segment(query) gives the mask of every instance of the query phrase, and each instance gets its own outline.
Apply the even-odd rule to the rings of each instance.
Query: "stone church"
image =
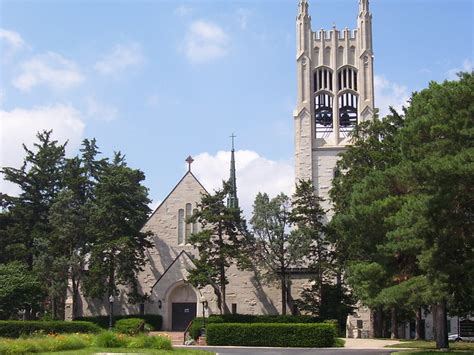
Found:
[[[357,16],[357,30],[338,29],[334,26],[331,30],[312,31],[307,0],[299,0],[296,22],[297,102],[294,113],[295,135],[295,179],[311,179],[319,195],[328,201],[328,193],[334,173],[337,157],[349,144],[349,134],[358,122],[372,119],[375,111],[374,96],[372,34],[372,20],[368,0],[359,0],[359,10]],[[194,211],[203,194],[207,193],[205,188],[192,173],[192,158],[188,157],[189,169],[150,217],[142,230],[153,232],[154,248],[147,251],[149,260],[145,269],[139,276],[139,283],[142,292],[150,295],[149,299],[141,305],[129,305],[124,292],[115,301],[115,313],[143,313],[163,315],[163,330],[183,330],[193,317],[218,313],[217,300],[211,287],[198,290],[187,283],[188,270],[192,268],[196,252],[187,241],[190,235],[201,228],[198,224],[186,223],[187,219]],[[276,286],[262,284],[255,274],[249,271],[241,271],[231,267],[228,273],[230,280],[227,290],[227,307],[230,312],[245,314],[278,314],[281,310],[281,290]],[[369,332],[370,313],[362,310],[348,320],[349,336],[361,336],[362,332]],[[108,301],[93,302],[82,297],[79,306],[83,315],[107,314]],[[303,271],[297,271],[292,275],[291,298],[296,299],[308,282],[309,275]],[[236,188],[234,149],[231,150],[231,180]],[[238,202],[236,193],[233,198]],[[292,303],[287,308],[292,310]],[[330,209],[329,203],[325,208]]]

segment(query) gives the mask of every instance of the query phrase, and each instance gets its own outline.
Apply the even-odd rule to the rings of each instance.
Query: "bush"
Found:
[[[207,320],[208,323],[313,323],[320,322],[320,319],[312,316],[306,315],[260,315],[236,314],[227,314],[225,315],[211,315]]]
[[[162,316],[160,315],[146,314],[148,315],[114,315],[113,319],[116,323],[119,320],[124,319],[137,318],[142,319],[148,324],[152,326],[153,330],[161,330],[162,322]],[[79,321],[86,321],[91,322],[95,324],[104,329],[108,329],[109,323],[109,315],[102,315],[104,316],[84,317],[79,317],[74,320],[74,322]]]
[[[9,337],[14,338],[19,337],[22,335],[29,335],[35,333],[46,333],[44,334],[53,333],[98,333],[101,329],[96,325],[89,322],[77,322],[55,321],[0,321],[0,337]]]
[[[23,339],[0,339],[0,354],[18,354],[42,352],[53,352],[67,350],[73,350],[85,348],[90,345],[90,340],[88,335],[75,335],[58,335],[38,337]]]
[[[336,330],[333,325],[320,323],[312,324],[294,324],[289,323],[285,324],[257,323],[250,324],[234,323],[212,323],[207,326],[207,331],[206,338],[208,345],[227,346],[265,346],[288,347],[331,347],[336,345]]]
[[[132,349],[141,348],[155,349],[164,350],[172,350],[172,344],[170,339],[166,337],[160,336],[152,336],[141,335],[130,338],[127,348],[134,348]]]
[[[116,333],[111,331],[103,331],[97,335],[93,342],[93,345],[98,347],[113,348],[126,347],[127,345],[127,338],[125,335]]]
[[[203,318],[201,317],[199,318],[195,318],[189,330],[189,335],[195,340],[197,340],[201,334],[201,330],[203,327]]]
[[[128,318],[126,319],[122,319],[117,321],[114,328],[117,332],[130,335],[137,335],[137,334],[146,330],[147,331],[151,330],[152,328],[148,323],[147,325],[143,319],[135,318]]]

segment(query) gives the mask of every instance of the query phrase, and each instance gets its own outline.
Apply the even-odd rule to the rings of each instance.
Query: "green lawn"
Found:
[[[54,352],[37,353],[43,355],[49,354],[47,355],[69,354],[67,355],[77,354],[81,355],[101,353],[125,353],[130,354],[134,353],[147,354],[172,355],[207,355],[216,354],[210,352],[199,350],[178,349],[170,350],[171,351],[165,350],[141,349],[117,348],[105,348],[92,347],[88,348],[77,350]]]
[[[418,341],[404,341],[399,344],[391,345],[388,347],[397,348],[406,348],[429,349],[436,349],[436,343],[433,341],[425,341],[422,340]],[[450,342],[449,345],[450,349],[455,350],[469,350],[474,353],[474,342]],[[430,352],[421,353],[422,354],[430,354]],[[440,354],[440,352],[433,352],[437,354]],[[420,352],[416,353],[420,354]]]

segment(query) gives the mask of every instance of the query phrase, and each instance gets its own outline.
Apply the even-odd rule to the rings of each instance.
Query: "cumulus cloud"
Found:
[[[59,54],[53,52],[49,52],[44,54],[38,55],[29,60],[24,62],[20,65],[21,69],[20,75],[13,79],[13,85],[20,90],[27,92],[36,86],[41,85],[45,85],[56,90],[63,90],[77,85],[83,82],[84,78],[75,63],[66,59]]]
[[[450,69],[447,73],[447,79],[450,80],[457,80],[460,78],[456,75],[461,72],[472,72],[473,70],[473,64],[472,60],[468,59],[465,59],[461,67]]]
[[[23,39],[19,33],[14,31],[7,30],[2,28],[0,28],[0,39],[1,41],[6,43],[9,48],[13,50],[16,50],[20,49],[25,46],[25,43]]]
[[[108,122],[112,121],[116,119],[118,114],[118,110],[116,107],[112,106],[99,102],[93,97],[86,98],[87,115],[91,118]]]
[[[80,145],[83,135],[85,125],[80,112],[70,105],[56,104],[51,106],[37,107],[32,109],[16,108],[10,111],[6,111],[0,110],[0,167],[10,166],[19,168],[22,163],[25,154],[21,144],[25,143],[27,147],[32,148],[35,141],[36,143],[36,132],[44,130],[53,130],[53,137],[61,143],[69,140],[67,147],[67,152],[72,152]],[[14,194],[18,193],[16,186],[10,183],[0,180],[1,186],[0,191],[5,193]]]
[[[185,44],[185,54],[190,61],[196,63],[207,62],[225,56],[228,51],[229,36],[220,26],[208,21],[198,20],[191,24],[186,35]]]
[[[400,112],[402,107],[407,105],[407,101],[410,99],[410,94],[407,87],[394,82],[389,81],[383,76],[378,76],[376,75],[374,79],[375,95],[375,101],[376,106],[380,111],[379,113],[380,117],[383,117],[390,113],[389,108],[391,106]]]
[[[240,150],[235,153],[238,194],[240,205],[247,217],[251,216],[253,202],[258,192],[266,192],[271,196],[275,196],[281,192],[291,195],[294,187],[294,167],[292,161],[275,161],[264,158],[254,151]],[[195,161],[192,166],[192,171],[209,192],[222,187],[222,181],[229,179],[230,152],[220,151],[213,155],[206,153],[202,153],[194,157]]]
[[[119,73],[130,67],[139,65],[143,63],[144,59],[141,46],[137,43],[129,43],[125,44],[117,44],[111,51],[111,52],[103,56],[100,60],[96,62],[94,66],[95,70],[104,75],[110,75]]]

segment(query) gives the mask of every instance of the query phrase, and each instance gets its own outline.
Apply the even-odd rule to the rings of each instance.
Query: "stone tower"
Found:
[[[300,179],[312,179],[319,196],[327,199],[337,160],[337,156],[349,143],[349,132],[360,122],[373,119],[374,111],[373,50],[372,45],[372,16],[369,9],[369,0],[359,0],[359,9],[356,30],[338,30],[335,26],[329,31],[321,30],[316,32],[312,31],[307,0],[299,0],[296,23],[297,45],[297,104],[294,112],[295,128],[295,172],[296,182]]]

